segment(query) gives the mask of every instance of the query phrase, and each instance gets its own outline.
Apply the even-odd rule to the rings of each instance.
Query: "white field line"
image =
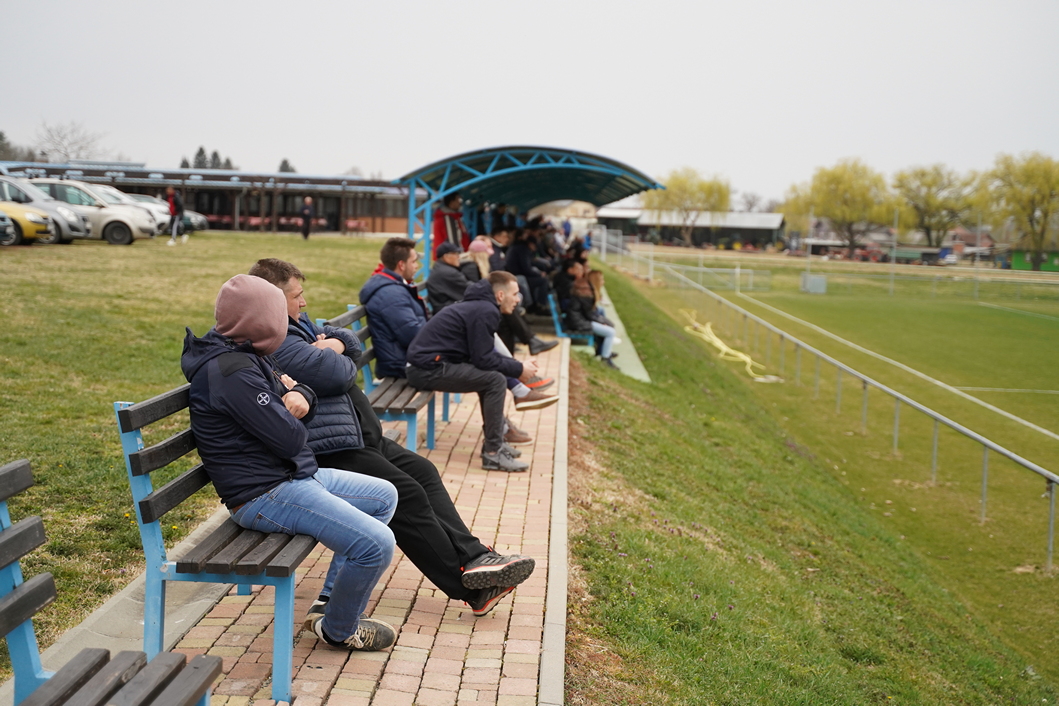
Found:
[[[739,292],[738,296],[788,319],[800,324],[853,349],[896,367],[967,400],[1058,441],[1059,434],[1037,425],[1002,409],[990,404],[959,389],[934,378],[904,364],[863,347],[834,334],[814,324],[807,322],[779,309]]]
[[[1059,390],[1045,390],[1023,389],[996,388],[984,387],[972,387],[960,386],[955,389],[966,391],[999,392],[1021,393],[1044,394],[1059,395]]]
[[[1006,307],[994,304],[983,302],[978,302],[979,305],[1015,313],[1023,314],[1029,316],[1051,320],[1055,321],[1059,321],[1059,317],[1052,316],[1013,308]]]

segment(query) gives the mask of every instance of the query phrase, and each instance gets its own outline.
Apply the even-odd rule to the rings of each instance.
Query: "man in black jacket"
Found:
[[[275,356],[284,370],[314,389],[319,396],[317,414],[308,427],[308,443],[320,465],[355,472],[389,481],[397,488],[398,506],[389,524],[399,547],[427,578],[451,598],[468,602],[476,616],[484,615],[534,571],[534,559],[519,555],[499,555],[482,544],[470,531],[460,517],[433,463],[382,435],[381,425],[364,393],[356,386],[357,362],[361,354],[360,340],[348,329],[315,326],[301,310],[306,306],[303,289],[304,274],[295,266],[279,259],[260,259],[249,271],[282,290],[286,301],[287,333]],[[322,611],[331,594],[329,574],[321,593],[309,613]]]
[[[429,320],[409,346],[407,357],[409,365],[406,372],[409,383],[420,389],[465,393],[476,392],[479,396],[485,437],[482,450],[483,468],[488,470],[525,471],[529,465],[517,460],[504,445],[504,404],[508,378],[515,378],[523,382],[532,379],[539,371],[533,359],[522,362],[496,353],[494,337],[502,315],[512,313],[520,300],[517,280],[508,272],[493,272],[486,278],[469,287],[462,302],[449,306]]]
[[[271,357],[286,337],[286,305],[282,293],[262,279],[238,274],[221,287],[215,306],[216,326],[199,339],[188,330],[180,365],[189,385],[190,424],[203,466],[238,526],[266,533],[307,534],[334,551],[330,572],[336,599],[306,621],[305,627],[329,645],[357,650],[379,650],[392,646],[397,638],[394,628],[382,621],[361,617],[372,590],[392,561],[394,536],[386,524],[394,513],[398,493],[387,481],[319,466],[307,442],[306,424],[314,419],[316,394],[280,372]]]

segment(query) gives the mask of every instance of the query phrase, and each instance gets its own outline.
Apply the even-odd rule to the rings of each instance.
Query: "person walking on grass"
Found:
[[[169,228],[171,233],[171,237],[167,244],[174,247],[177,243],[177,237],[182,226],[182,222],[184,213],[184,206],[179,193],[175,190],[173,186],[166,187],[166,194],[170,217]],[[186,243],[188,238],[186,233],[181,237],[181,242]]]
[[[283,374],[272,357],[287,337],[287,306],[283,293],[264,279],[238,274],[222,286],[215,303],[216,325],[199,339],[187,330],[180,367],[190,385],[189,404],[191,427],[205,470],[236,525],[259,532],[310,535],[335,553],[328,575],[333,578],[333,599],[307,621],[306,627],[328,645],[353,650],[380,651],[396,643],[396,631],[388,623],[362,616],[373,588],[391,563],[395,544],[393,532],[386,526],[395,513],[398,493],[389,481],[318,465],[307,440],[318,402],[313,390]]]
[[[322,466],[352,471],[388,481],[398,489],[398,507],[389,525],[401,550],[426,577],[452,599],[466,601],[475,616],[486,615],[534,571],[534,558],[518,555],[502,555],[485,546],[469,530],[456,509],[434,463],[382,435],[381,424],[365,394],[356,386],[357,364],[362,352],[358,337],[349,329],[317,326],[300,310],[306,306],[302,272],[291,263],[271,258],[259,260],[249,271],[281,289],[287,302],[287,336],[274,356],[284,370],[318,393],[318,413],[308,425],[308,445]],[[332,595],[333,575],[329,573],[320,595],[309,614],[323,610]]]
[[[315,209],[313,205],[313,200],[311,196],[306,196],[303,200],[303,204],[299,210],[299,214],[301,218],[301,232],[304,240],[308,240],[311,231],[313,220],[315,217]]]

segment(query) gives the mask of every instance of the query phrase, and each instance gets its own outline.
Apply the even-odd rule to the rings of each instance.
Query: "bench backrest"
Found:
[[[141,430],[188,407],[190,383],[139,403],[115,402],[114,406],[138,525],[149,571],[156,569],[167,559],[159,518],[211,482],[201,462],[157,490],[153,488],[150,473],[166,467],[194,450],[196,445],[191,428],[183,429],[161,442],[145,448]]]
[[[40,610],[54,601],[57,592],[52,574],[44,572],[24,582],[19,562],[22,557],[45,542],[43,523],[39,516],[28,517],[12,524],[6,500],[33,486],[31,466],[28,460],[23,459],[0,467],[0,634],[6,636],[12,666],[15,676],[15,704],[19,702],[48,680],[51,674],[42,669],[37,641],[31,619]]]

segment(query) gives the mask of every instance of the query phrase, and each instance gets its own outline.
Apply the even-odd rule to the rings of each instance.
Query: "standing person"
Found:
[[[444,197],[442,206],[434,212],[432,228],[432,240],[434,260],[440,259],[436,249],[443,243],[448,242],[457,245],[460,253],[466,251],[469,246],[471,239],[463,219],[462,204],[462,198],[458,192]]]
[[[304,275],[292,263],[270,258],[259,260],[249,271],[282,290],[287,304],[287,336],[274,355],[286,371],[310,387],[319,395],[318,413],[308,425],[308,444],[321,466],[356,472],[391,482],[397,489],[398,506],[389,525],[400,548],[431,582],[451,598],[468,602],[475,616],[485,615],[505,596],[532,573],[535,565],[533,558],[517,555],[501,556],[482,544],[464,524],[433,462],[383,436],[381,425],[364,393],[356,386],[357,363],[362,353],[358,337],[349,329],[317,326],[300,310],[306,306],[303,287]],[[309,613],[321,612],[332,596],[330,572],[323,590]]]
[[[525,471],[529,465],[516,460],[504,442],[504,404],[508,378],[517,379],[524,383],[532,379],[539,371],[533,358],[523,362],[499,354],[495,347],[495,336],[502,314],[512,314],[520,299],[517,280],[508,272],[493,272],[486,278],[472,285],[467,289],[464,301],[449,306],[429,320],[409,346],[407,376],[410,383],[418,389],[465,393],[476,392],[479,397],[485,437],[481,455],[484,470]]]
[[[387,525],[396,510],[397,492],[389,481],[319,466],[308,444],[307,425],[315,417],[316,394],[279,371],[272,356],[287,337],[287,305],[283,293],[264,279],[238,274],[222,286],[215,303],[216,325],[199,339],[187,330],[180,366],[190,385],[189,402],[191,426],[203,466],[236,525],[264,533],[306,534],[335,552],[328,577],[333,579],[333,596],[322,612],[310,614],[304,627],[329,645],[354,650],[382,650],[396,642],[395,628],[382,621],[362,617],[372,590],[392,561],[395,537]]]
[[[169,247],[177,245],[177,236],[182,224],[184,212],[184,206],[180,196],[173,186],[166,187],[166,193],[170,217],[170,221],[169,226],[171,234],[171,238],[168,242]],[[186,232],[182,237],[182,242],[186,244],[188,237]]]
[[[313,205],[313,200],[311,196],[306,196],[303,200],[303,204],[299,211],[301,218],[301,231],[303,239],[307,240],[311,231],[312,223],[315,216],[315,209]]]
[[[368,280],[360,291],[359,301],[367,310],[376,359],[375,373],[378,378],[392,377],[405,378],[407,347],[426,323],[426,308],[412,280],[418,268],[418,254],[415,249],[416,242],[407,238],[389,238],[380,251],[381,267]]]

